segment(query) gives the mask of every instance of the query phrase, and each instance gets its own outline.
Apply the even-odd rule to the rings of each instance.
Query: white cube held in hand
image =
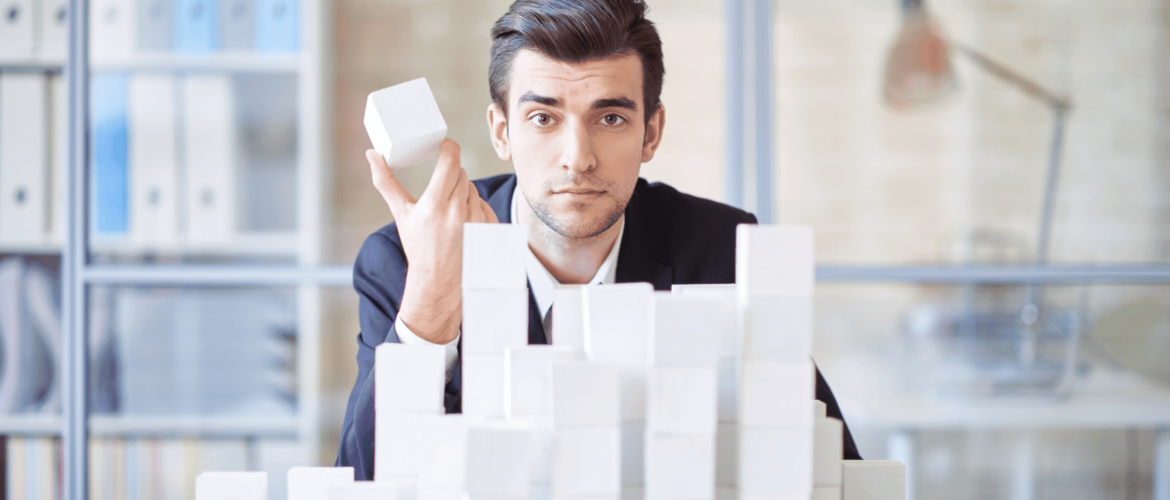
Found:
[[[420,78],[371,93],[368,97],[364,120],[364,124],[375,150],[381,155],[392,170],[410,166],[439,156],[441,144],[447,133],[447,127],[425,78]]]
[[[446,381],[445,346],[437,345],[408,345],[397,343],[383,343],[376,348],[375,371],[375,409],[382,411],[404,411],[438,413],[443,413],[444,389]]]
[[[488,290],[506,290],[527,289],[526,257],[528,250],[527,236],[524,228],[518,225],[499,223],[465,223],[463,227],[463,252],[462,285],[463,289]]]
[[[897,461],[887,460],[849,460],[843,462],[843,469],[842,500],[904,500],[906,496],[906,470],[905,465]]]
[[[268,500],[268,472],[205,472],[198,475],[195,481],[195,500]]]
[[[287,478],[288,500],[327,500],[330,486],[354,483],[354,467],[293,467],[288,470]]]

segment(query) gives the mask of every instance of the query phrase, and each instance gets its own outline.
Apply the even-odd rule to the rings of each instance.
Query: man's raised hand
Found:
[[[499,222],[494,211],[479,195],[476,188],[460,165],[460,148],[454,140],[444,139],[438,163],[430,181],[422,196],[416,200],[395,177],[379,153],[367,149],[366,156],[370,164],[373,183],[387,204],[394,218],[408,264],[408,270],[403,298],[399,308],[399,317],[415,335],[434,343],[448,343],[457,337],[461,320],[462,227],[465,222]]]

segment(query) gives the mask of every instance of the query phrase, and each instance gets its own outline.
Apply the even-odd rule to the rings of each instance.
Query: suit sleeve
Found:
[[[374,407],[374,363],[376,347],[384,342],[400,342],[394,327],[403,292],[407,268],[404,254],[399,243],[379,231],[367,238],[359,253],[354,266],[353,285],[359,299],[359,315],[361,331],[358,336],[358,375],[347,404],[345,417],[339,443],[336,466],[353,466],[356,480],[372,480],[375,418]],[[390,225],[391,234],[396,234],[396,226]]]
[[[816,380],[815,397],[826,404],[826,412],[827,416],[841,420],[843,424],[843,458],[847,460],[862,460],[846,422],[831,390],[818,368],[816,369]]]

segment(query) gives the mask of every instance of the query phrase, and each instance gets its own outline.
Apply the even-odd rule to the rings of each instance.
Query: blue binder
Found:
[[[218,0],[175,0],[174,7],[174,48],[175,52],[200,53],[212,52],[219,49],[219,25]]]
[[[298,0],[257,0],[255,40],[257,52],[296,52],[299,48],[299,28],[300,20]]]
[[[98,234],[126,234],[128,226],[127,198],[128,134],[127,104],[128,100],[128,80],[125,74],[95,74],[91,83],[92,207],[94,231]]]

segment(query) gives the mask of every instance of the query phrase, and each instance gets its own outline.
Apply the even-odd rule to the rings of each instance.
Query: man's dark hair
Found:
[[[644,17],[648,9],[643,0],[516,0],[502,17],[497,20],[491,31],[492,41],[489,71],[489,86],[492,99],[507,115],[507,102],[512,62],[520,49],[531,49],[553,59],[570,63],[578,63],[630,52],[634,53],[641,59],[643,80],[642,86],[645,118],[647,122],[659,106],[664,70],[661,42],[653,23]]]

